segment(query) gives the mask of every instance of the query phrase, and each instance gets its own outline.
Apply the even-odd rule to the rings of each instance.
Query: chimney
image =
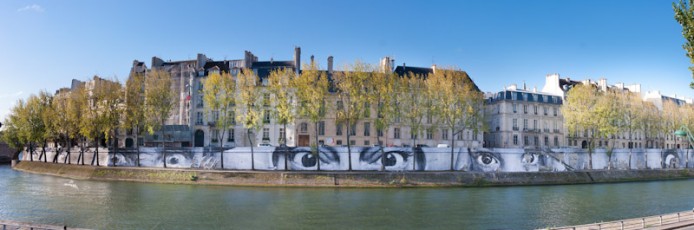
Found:
[[[436,66],[437,68],[436,64],[433,64],[432,67],[431,67],[434,74],[436,73]]]
[[[380,66],[380,70],[385,73],[392,72],[392,65],[393,61],[391,58],[391,57],[386,56],[381,59]]]
[[[301,48],[297,46],[296,48],[295,46],[294,62],[297,75],[298,74],[300,73],[301,65],[300,59],[301,53]]]
[[[310,65],[313,65],[311,66],[315,65],[314,56],[315,55],[311,55],[310,58]]]
[[[599,87],[602,91],[606,91],[607,89],[607,83],[605,78],[600,78],[602,79],[599,79],[598,85]]]
[[[327,67],[328,73],[332,73],[333,71],[333,56],[329,56],[327,59]]]

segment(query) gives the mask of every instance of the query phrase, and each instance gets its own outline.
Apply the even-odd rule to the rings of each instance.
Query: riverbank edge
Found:
[[[307,187],[479,187],[502,186],[552,185],[608,183],[625,182],[667,180],[694,178],[694,169],[645,170],[606,170],[555,172],[493,172],[489,173],[475,172],[444,171],[436,172],[431,171],[423,172],[385,172],[369,171],[347,172],[321,171],[241,171],[149,168],[117,167],[104,167],[22,161],[13,168],[19,171],[38,174],[49,175],[81,180],[122,181],[154,183],[244,186]]]

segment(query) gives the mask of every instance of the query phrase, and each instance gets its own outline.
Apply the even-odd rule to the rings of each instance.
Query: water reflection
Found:
[[[248,188],[213,186],[173,185],[115,182],[101,182],[74,180],[16,172],[5,166],[0,166],[0,187],[4,188],[0,201],[0,219],[103,229],[284,229],[358,229],[367,228],[390,229],[421,229],[435,227],[443,229],[524,229],[577,224],[657,214],[691,209],[694,198],[687,193],[694,188],[692,180],[680,181],[586,185],[509,187],[505,188],[383,189]]]

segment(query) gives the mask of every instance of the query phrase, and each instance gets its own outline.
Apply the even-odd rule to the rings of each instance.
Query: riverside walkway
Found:
[[[620,220],[607,222],[603,222],[583,225],[559,227],[557,228],[547,228],[554,230],[601,230],[642,229],[662,230],[679,229],[685,229],[694,230],[694,210],[690,211],[685,211],[674,213],[652,216],[637,218]]]
[[[65,230],[87,230],[87,229],[67,227],[65,226],[50,225],[42,224],[38,224],[19,222],[14,221],[0,220],[0,228],[3,230]]]

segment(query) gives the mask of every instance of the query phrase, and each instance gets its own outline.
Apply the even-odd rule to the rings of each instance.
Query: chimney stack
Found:
[[[310,65],[313,65],[311,66],[315,65],[314,59],[314,55],[311,55],[310,58]]]
[[[300,59],[301,53],[301,48],[297,46],[296,48],[295,46],[294,62],[297,75],[298,74],[300,73],[301,65]]]
[[[432,68],[433,73],[435,74],[436,72],[437,67],[436,64],[433,64],[431,68]]]
[[[333,56],[329,56],[327,59],[327,69],[329,74],[331,74],[333,71]]]

